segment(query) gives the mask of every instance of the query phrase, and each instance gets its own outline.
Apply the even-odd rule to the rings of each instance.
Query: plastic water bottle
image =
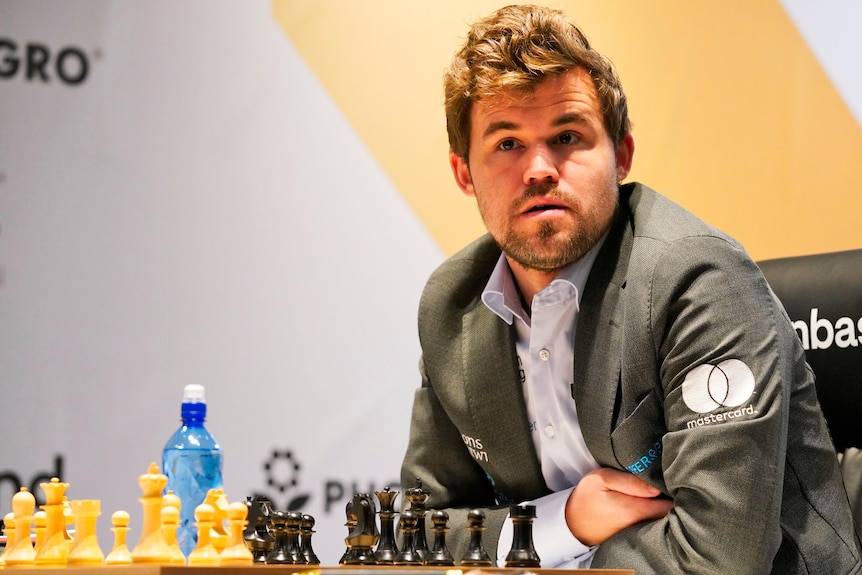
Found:
[[[180,523],[177,532],[179,545],[186,558],[195,547],[197,542],[197,531],[194,514],[195,508],[205,501],[208,490],[222,488],[222,455],[220,445],[204,426],[206,415],[206,405],[203,385],[190,384],[185,386],[181,408],[182,425],[167,442],[163,451],[163,471],[169,479],[165,489],[173,491],[181,500]]]

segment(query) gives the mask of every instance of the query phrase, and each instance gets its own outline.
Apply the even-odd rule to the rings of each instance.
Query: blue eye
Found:
[[[500,142],[498,146],[499,149],[505,151],[513,150],[515,147],[515,141],[512,139],[507,139]]]

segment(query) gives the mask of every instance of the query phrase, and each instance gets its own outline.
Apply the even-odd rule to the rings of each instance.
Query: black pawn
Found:
[[[432,566],[454,566],[454,560],[450,552],[447,547],[445,537],[448,530],[448,524],[449,518],[448,513],[442,510],[438,510],[433,512],[431,516],[432,528],[434,535],[434,542],[432,548],[425,561],[425,565]]]
[[[540,568],[540,559],[534,548],[532,532],[532,523],[536,516],[536,507],[532,505],[512,505],[510,509],[510,517],[513,524],[513,540],[512,547],[506,557],[505,566],[517,568]]]
[[[429,492],[423,489],[421,480],[417,478],[415,487],[406,490],[405,496],[410,503],[410,510],[413,511],[417,519],[417,530],[415,538],[415,549],[424,562],[429,552],[426,537],[425,526],[426,502],[430,495]]]
[[[320,564],[319,558],[316,555],[312,547],[311,539],[315,532],[313,529],[315,522],[314,517],[305,513],[302,517],[300,528],[300,550],[305,558],[307,564],[316,565]]]
[[[305,564],[308,562],[300,549],[300,529],[302,518],[302,513],[295,511],[291,511],[286,514],[285,528],[286,534],[286,546],[285,551],[290,558],[292,564]]]
[[[380,521],[380,538],[374,556],[378,564],[392,564],[398,552],[394,529],[394,504],[399,492],[395,491],[391,491],[389,487],[385,487],[383,492],[376,492],[376,496],[380,502],[380,509],[379,513]]]
[[[399,528],[402,538],[402,549],[395,557],[393,561],[393,565],[422,565],[424,561],[417,552],[415,546],[415,541],[417,530],[417,517],[413,511],[409,510],[405,510],[401,515],[399,523]]]
[[[485,513],[479,509],[473,509],[468,514],[468,523],[467,527],[470,533],[470,539],[468,547],[460,563],[462,566],[475,567],[480,567],[493,566],[493,563],[489,555],[484,548],[482,540],[482,533],[484,530]]]
[[[274,511],[271,515],[271,522],[274,533],[275,543],[273,548],[266,557],[266,564],[291,564],[293,560],[288,551],[287,534],[286,521],[287,523],[287,514],[281,511]]]

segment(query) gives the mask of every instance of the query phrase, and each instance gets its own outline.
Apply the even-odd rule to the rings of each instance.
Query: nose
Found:
[[[557,182],[559,175],[551,151],[544,146],[536,146],[525,154],[524,184],[529,185],[533,185],[544,181],[551,182]]]

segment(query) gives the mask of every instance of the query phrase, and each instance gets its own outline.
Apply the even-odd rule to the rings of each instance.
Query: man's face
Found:
[[[527,269],[548,272],[558,270],[584,255],[609,228],[618,201],[618,184],[629,172],[634,146],[630,135],[616,148],[605,128],[592,78],[582,69],[573,69],[558,78],[546,80],[527,99],[494,98],[477,102],[472,106],[469,163],[454,154],[450,155],[450,165],[463,192],[476,198],[485,226],[510,259]]]

